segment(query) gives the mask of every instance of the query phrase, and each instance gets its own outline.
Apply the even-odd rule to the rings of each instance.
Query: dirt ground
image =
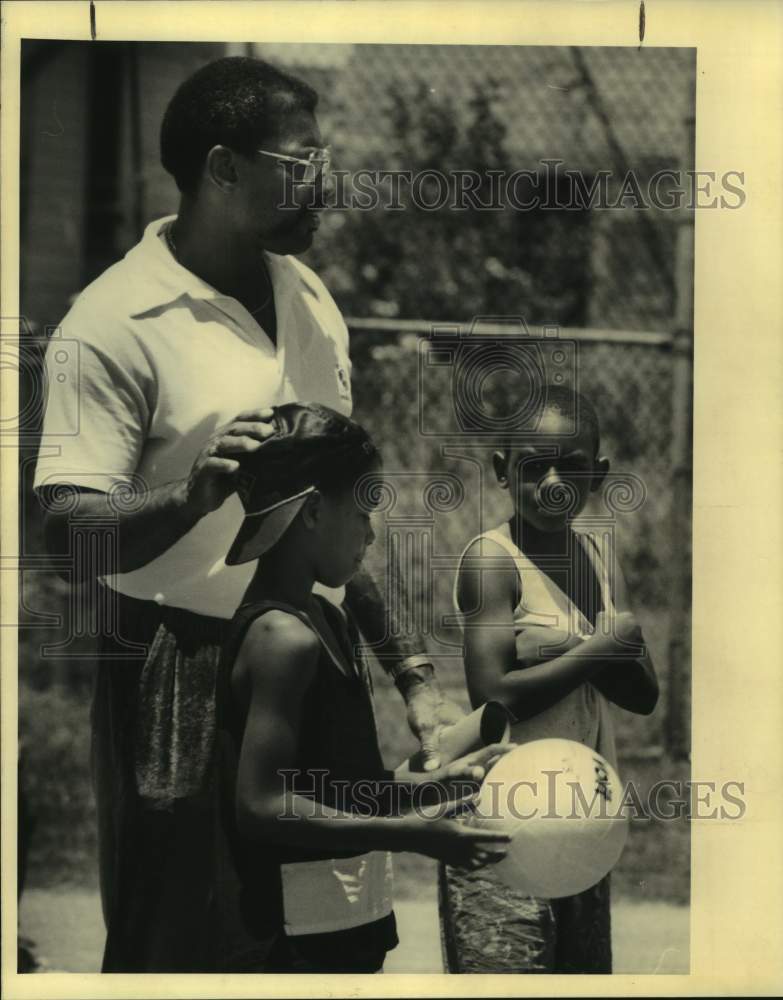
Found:
[[[20,932],[35,942],[37,955],[46,961],[46,971],[94,972],[99,970],[103,936],[103,926],[98,895],[94,892],[76,889],[30,889],[24,893],[20,909]],[[614,964],[616,973],[654,974],[688,973],[689,969],[689,908],[665,902],[635,902],[618,898],[612,907]],[[401,944],[387,959],[385,971],[391,973],[442,972],[436,901],[429,893],[425,899],[401,900],[395,905]]]

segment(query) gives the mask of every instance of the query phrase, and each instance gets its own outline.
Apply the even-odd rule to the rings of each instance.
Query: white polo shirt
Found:
[[[149,489],[187,476],[201,447],[213,432],[244,410],[295,401],[320,402],[348,415],[352,408],[347,328],[332,298],[315,273],[293,257],[265,256],[274,288],[277,328],[276,346],[239,301],[222,294],[176,262],[160,233],[173,216],[149,224],[141,241],[80,294],[47,348],[48,398],[34,486],[65,483],[107,491],[121,483]],[[234,494],[164,553],[136,571],[113,576],[105,582],[128,595],[217,617],[231,618],[255,569],[255,563],[228,568],[223,561],[244,516],[239,499]]]

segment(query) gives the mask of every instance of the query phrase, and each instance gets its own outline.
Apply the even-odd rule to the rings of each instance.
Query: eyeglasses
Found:
[[[282,164],[291,164],[291,176],[292,182],[295,186],[304,185],[314,185],[324,171],[328,171],[331,160],[331,152],[330,147],[314,150],[306,159],[260,149],[255,150],[259,154],[272,157]]]

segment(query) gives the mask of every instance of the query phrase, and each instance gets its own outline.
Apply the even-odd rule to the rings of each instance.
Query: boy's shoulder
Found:
[[[296,651],[305,651],[312,648],[319,648],[320,642],[312,629],[295,613],[280,608],[272,607],[251,619],[245,634],[245,643],[284,646]]]
[[[504,602],[518,596],[518,575],[513,546],[507,524],[498,528],[484,532],[472,539],[465,548],[460,559],[455,581],[454,600],[458,609],[477,606],[486,606],[493,602]],[[508,536],[503,535],[504,527]]]
[[[321,648],[321,641],[314,632],[298,615],[280,608],[270,608],[251,619],[245,630],[238,652],[236,666],[241,670],[244,665],[250,668],[256,667],[268,676],[279,671],[285,671],[292,667],[300,669],[315,664]]]
[[[464,548],[460,561],[460,570],[471,568],[471,561],[478,559],[490,559],[499,560],[498,568],[502,568],[508,558],[513,560],[514,553],[517,551],[511,538],[508,524],[506,522],[493,529],[485,531],[473,538]]]

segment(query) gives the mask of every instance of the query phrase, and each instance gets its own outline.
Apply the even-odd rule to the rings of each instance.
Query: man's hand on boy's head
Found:
[[[235,488],[234,475],[238,469],[241,455],[255,451],[264,440],[275,432],[275,426],[270,422],[273,415],[271,407],[241,412],[235,419],[217,429],[202,447],[184,484],[185,494],[185,504],[197,514],[203,516],[219,508]]]

